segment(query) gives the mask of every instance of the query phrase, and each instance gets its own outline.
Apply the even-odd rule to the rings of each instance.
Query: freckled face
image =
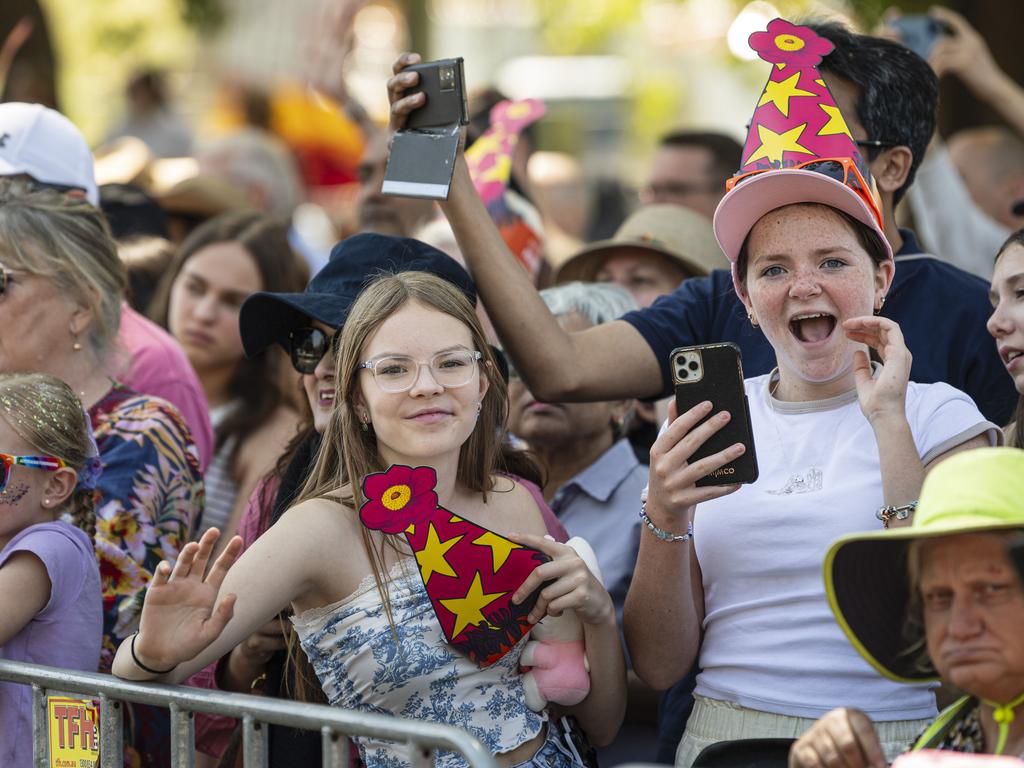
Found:
[[[806,381],[818,383],[833,381],[851,373],[853,352],[860,346],[848,340],[841,327],[842,321],[872,313],[889,286],[893,271],[891,261],[877,268],[848,223],[832,209],[822,205],[791,205],[768,213],[753,226],[749,237],[745,303],[774,349],[783,376],[796,376]]]

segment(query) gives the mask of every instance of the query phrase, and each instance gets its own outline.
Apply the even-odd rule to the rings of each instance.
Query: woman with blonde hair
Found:
[[[0,374],[0,455],[3,465],[0,486],[0,658],[93,672],[98,665],[102,632],[102,607],[99,572],[92,539],[95,528],[94,506],[100,463],[86,414],[74,393],[64,382],[44,374]],[[0,682],[0,763],[14,766],[29,765],[32,755],[32,696],[30,687]]]
[[[198,544],[189,544],[173,566],[163,563],[147,595],[140,633],[119,649],[113,672],[128,679],[178,681],[217,659],[290,604],[299,639],[331,704],[458,725],[480,738],[504,766],[525,764],[576,765],[559,726],[545,713],[527,710],[518,660],[522,643],[491,665],[481,668],[446,642],[406,540],[361,525],[362,478],[398,464],[435,470],[438,505],[552,558],[532,572],[510,598],[519,605],[544,583],[528,621],[573,608],[582,620],[593,685],[585,701],[571,709],[594,742],[607,744],[618,730],[624,703],[625,671],[611,599],[572,549],[544,538],[545,526],[534,498],[524,487],[497,472],[507,406],[507,392],[472,306],[457,288],[435,276],[415,271],[380,277],[363,290],[348,316],[338,342],[336,378],[337,398],[312,475],[295,505],[232,565],[242,542],[233,540],[203,579],[217,533],[210,530]],[[408,758],[393,745],[369,739],[356,740],[367,765],[408,765]],[[462,765],[451,755],[438,755],[442,765]]]
[[[158,561],[174,557],[189,539],[202,510],[202,484],[196,447],[177,410],[163,400],[139,394],[108,378],[108,363],[118,328],[126,276],[102,214],[93,206],[49,190],[35,191],[22,181],[0,180],[0,373],[48,373],[66,382],[88,410],[103,467],[97,488],[95,545],[102,575],[104,619],[100,671],[109,671],[115,648],[137,626],[143,593]],[[135,730],[126,750],[148,765],[167,764],[169,747],[169,719],[165,711],[138,706],[127,720]]]

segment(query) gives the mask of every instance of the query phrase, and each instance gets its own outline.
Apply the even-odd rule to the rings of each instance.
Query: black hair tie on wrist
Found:
[[[176,669],[177,665],[167,670],[156,670],[142,663],[136,654],[135,647],[135,641],[139,632],[137,631],[131,636],[130,647],[131,655],[135,664],[143,670],[151,674],[158,675],[162,675],[167,674]]]

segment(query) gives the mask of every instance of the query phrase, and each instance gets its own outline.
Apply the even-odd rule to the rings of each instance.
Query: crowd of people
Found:
[[[220,203],[182,213],[138,187],[96,186],[93,155],[80,131],[57,111],[35,104],[0,102],[0,642],[0,657],[116,676],[311,702],[458,726],[475,735],[503,766],[588,766],[638,760],[704,766],[730,744],[783,745],[793,767],[878,766],[916,748],[1024,756],[1024,577],[1013,565],[1024,524],[1024,176],[1024,90],[1000,70],[977,32],[957,13],[933,11],[949,31],[925,60],[900,43],[896,26],[865,36],[834,23],[772,21],[750,44],[772,71],[743,143],[723,134],[676,129],[661,142],[635,211],[605,225],[606,236],[534,266],[497,220],[473,173],[472,142],[486,132],[494,93],[456,156],[448,197],[438,203],[380,193],[390,138],[424,102],[412,53],[400,56],[387,83],[391,124],[367,130],[351,231],[319,257],[293,215],[294,177],[260,190],[265,205],[223,206],[236,177],[205,165],[204,194]],[[741,355],[746,407],[677,404],[673,349],[728,343]],[[552,689],[536,707],[524,655],[532,625],[576,616],[579,661],[590,681],[571,701]],[[937,137],[938,77],[957,76],[1010,125]],[[158,706],[130,705],[124,719],[125,766],[170,766],[170,714]],[[32,764],[31,690],[0,681],[0,764]],[[202,768],[238,764],[242,729],[229,717],[197,715],[196,746]],[[321,734],[271,726],[270,766],[319,764]],[[508,157],[510,207],[548,218],[522,156]],[[352,759],[372,768],[414,763],[401,744],[356,736]],[[115,131],[191,152],[192,140],[137,116]],[[468,521],[490,566],[462,572],[468,538],[440,533]],[[467,652],[461,632],[493,633],[510,633],[486,660]],[[382,496],[372,478],[428,467],[434,486],[393,482]],[[758,473],[742,483],[708,484],[753,451]],[[155,75],[132,82],[141,105],[167,102]],[[509,587],[492,586],[516,549],[531,562]],[[708,445],[738,421],[749,425],[750,441]],[[461,756],[440,751],[435,763],[460,767]],[[370,526],[374,508],[396,515]],[[526,131],[514,152],[534,150]]]

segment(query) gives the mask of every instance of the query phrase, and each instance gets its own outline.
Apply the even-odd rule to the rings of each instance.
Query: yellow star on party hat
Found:
[[[440,506],[435,489],[437,478],[434,468],[393,465],[386,472],[368,474],[361,483],[366,500],[360,511],[360,521],[368,528],[390,534],[403,534],[414,556],[427,594],[446,639],[481,667],[489,666],[507,654],[532,627],[527,617],[537,600],[539,588],[518,605],[510,599],[535,568],[549,560],[548,556],[537,550],[514,542]]]
[[[773,68],[756,105],[743,149],[742,166],[726,184],[727,192],[715,213],[714,232],[724,253],[732,263],[737,291],[742,290],[734,269],[741,247],[754,224],[768,212],[795,203],[821,203],[837,209],[872,228],[891,257],[891,249],[885,237],[880,203],[868,167],[833,96],[818,69],[822,57],[833,51],[833,44],[807,27],[776,19],[767,24],[767,30],[753,33],[748,40],[752,49]]]

